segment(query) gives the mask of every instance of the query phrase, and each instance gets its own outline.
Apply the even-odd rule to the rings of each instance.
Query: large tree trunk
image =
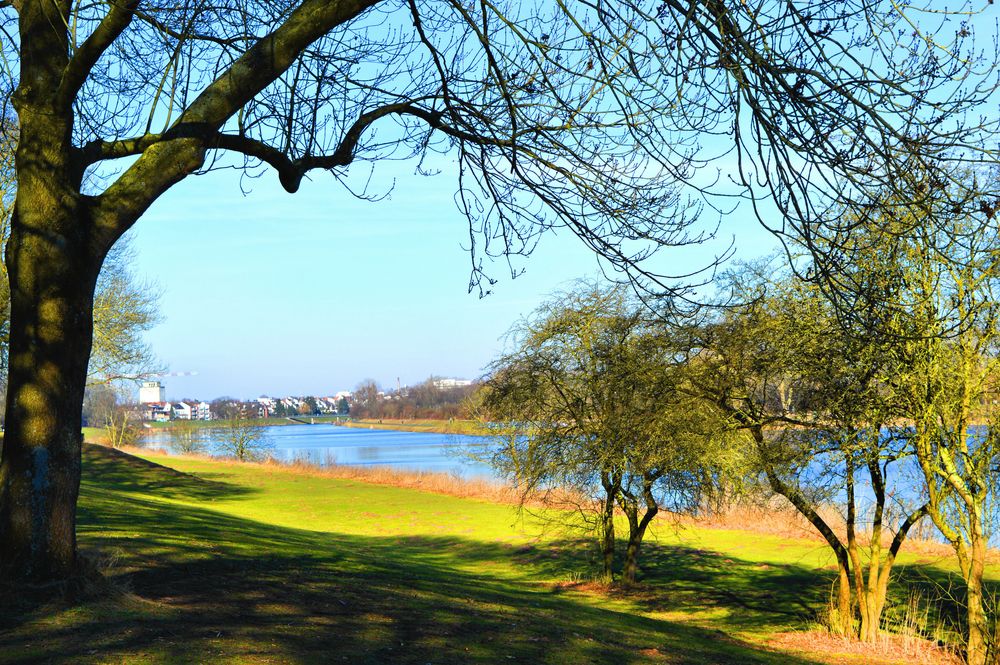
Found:
[[[67,48],[63,19],[64,3],[26,3],[20,18],[23,44],[21,82],[14,96],[21,131],[16,156],[18,189],[6,253],[11,299],[9,366],[4,442],[0,467],[0,563],[5,575],[39,581],[61,582],[74,576],[77,566],[75,515],[80,476],[81,410],[92,337],[93,292],[100,266],[113,234],[98,231],[90,218],[89,199],[80,195],[81,173],[73,158],[71,109],[68,103],[60,105],[56,94],[66,62]]]
[[[42,234],[22,219],[16,219],[6,255],[11,284],[11,326],[5,436],[0,471],[0,561],[14,576],[38,580],[65,580],[76,572],[75,510],[80,478],[81,413],[92,334],[92,307],[94,287],[99,266],[95,266],[82,240],[56,232]]]

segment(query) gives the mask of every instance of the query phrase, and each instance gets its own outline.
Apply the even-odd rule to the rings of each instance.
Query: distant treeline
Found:
[[[452,386],[445,384],[437,377],[430,377],[422,383],[390,392],[382,392],[374,381],[367,380],[358,385],[354,392],[349,414],[355,418],[426,419],[465,419],[470,417],[469,400],[479,386],[475,383],[464,386]]]

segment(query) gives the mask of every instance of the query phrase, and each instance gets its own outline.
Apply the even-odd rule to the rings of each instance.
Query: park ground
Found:
[[[498,493],[489,500],[461,495],[491,496],[489,491],[415,477],[393,484],[392,476],[322,473],[315,470],[123,452],[87,444],[78,522],[81,550],[105,575],[79,602],[41,601],[0,588],[0,663],[554,663],[790,663],[946,663],[955,659],[922,637],[894,637],[868,648],[825,634],[819,622],[829,597],[833,564],[821,543],[807,537],[662,521],[644,549],[643,583],[633,590],[596,583],[588,541],[516,510]],[[948,554],[928,545],[903,556],[889,622],[947,642],[953,608],[933,599],[956,581]]]

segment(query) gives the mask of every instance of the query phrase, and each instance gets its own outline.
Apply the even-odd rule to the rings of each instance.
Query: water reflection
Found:
[[[324,424],[272,426],[265,428],[271,456],[283,462],[303,461],[320,466],[335,464],[385,466],[404,469],[452,473],[465,477],[496,477],[487,464],[469,461],[468,452],[483,451],[489,440],[484,437],[431,433],[382,430],[369,430]],[[146,446],[162,448],[173,454],[194,453],[221,454],[220,443],[225,435],[224,429],[214,428],[177,427],[169,429],[149,429],[143,441]]]

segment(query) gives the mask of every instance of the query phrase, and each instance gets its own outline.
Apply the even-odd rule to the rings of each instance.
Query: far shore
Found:
[[[453,419],[397,419],[384,418],[380,419],[363,419],[346,421],[341,424],[348,427],[415,432],[423,432],[480,436],[487,436],[491,433],[477,421],[473,420]]]
[[[463,419],[404,419],[392,418],[370,419],[353,419],[345,416],[329,415],[310,416],[275,417],[251,419],[251,423],[263,426],[279,426],[303,424],[328,425],[337,425],[356,428],[480,436],[486,436],[490,433],[478,421]],[[143,424],[146,429],[165,430],[219,427],[222,420],[174,420],[163,422],[148,422]]]

